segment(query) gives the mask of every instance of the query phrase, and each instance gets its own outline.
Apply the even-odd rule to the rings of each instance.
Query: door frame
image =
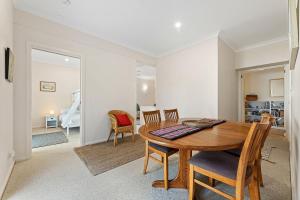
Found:
[[[290,95],[291,86],[290,81],[291,83],[290,73],[290,69],[288,64],[289,62],[287,61],[285,62],[281,62],[264,65],[250,67],[242,68],[237,69],[238,83],[238,119],[240,122],[244,122],[244,111],[245,113],[244,106],[244,80],[243,73],[246,71],[265,68],[271,68],[275,66],[283,66],[285,71],[284,79],[285,87],[285,94],[284,98],[285,108],[285,128],[286,132],[285,136],[287,136],[289,140],[290,130],[290,107],[291,107],[290,103],[290,99],[291,93]]]
[[[27,63],[28,67],[27,74],[28,79],[27,80],[27,95],[28,93],[27,100],[28,100],[27,111],[28,115],[27,116],[28,121],[27,122],[27,129],[29,132],[27,135],[27,146],[28,154],[31,158],[32,150],[32,95],[32,49],[40,50],[58,54],[64,55],[77,58],[80,59],[80,96],[81,100],[80,111],[80,146],[86,145],[85,144],[85,108],[85,72],[85,66],[84,68],[85,61],[84,56],[81,54],[76,52],[63,49],[56,48],[54,47],[50,47],[47,45],[31,42],[27,42],[26,48],[27,52],[26,51]]]

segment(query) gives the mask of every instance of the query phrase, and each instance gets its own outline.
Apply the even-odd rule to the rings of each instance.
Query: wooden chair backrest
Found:
[[[271,122],[271,124],[274,124],[275,122],[275,117],[272,115],[268,113],[264,113],[261,115],[261,119],[260,123],[266,123]]]
[[[143,114],[144,120],[146,124],[150,123],[161,122],[161,118],[160,111],[158,110],[154,111],[143,111]]]
[[[178,111],[177,109],[171,109],[167,110],[164,110],[164,114],[166,122],[167,121],[174,121],[179,120],[179,116]]]
[[[243,196],[244,194],[244,188],[245,180],[247,169],[251,168],[253,173],[255,171],[254,166],[262,145],[263,145],[263,139],[268,132],[272,124],[268,123],[255,123],[257,122],[253,123],[250,129],[244,144],[239,161],[239,164],[237,173],[237,177],[236,184],[237,182],[236,191],[236,196]]]
[[[275,122],[276,118],[272,115],[268,113],[264,113],[261,115],[261,119],[260,123],[271,123],[271,125],[267,131],[267,132],[264,136],[263,140],[262,141],[262,147],[263,147],[266,140],[270,132],[271,128],[271,127]]]

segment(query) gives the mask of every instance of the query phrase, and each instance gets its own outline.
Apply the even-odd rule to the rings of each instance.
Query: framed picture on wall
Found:
[[[40,81],[40,91],[45,92],[56,92],[56,82]]]
[[[284,80],[283,78],[279,78],[277,79],[270,79],[270,96],[273,97],[284,97]]]

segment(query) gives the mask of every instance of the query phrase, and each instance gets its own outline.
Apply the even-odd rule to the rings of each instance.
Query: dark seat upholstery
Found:
[[[190,163],[193,165],[201,168],[215,173],[234,180],[236,179],[239,161],[239,157],[234,156],[225,152],[220,151],[216,152],[201,152],[197,154],[190,159]],[[247,170],[246,176],[248,177],[251,175],[252,171],[249,167]]]
[[[149,146],[150,146],[160,151],[165,153],[169,153],[178,151],[179,150],[175,149],[163,146],[153,143],[149,142]]]
[[[238,148],[237,149],[227,150],[225,152],[235,156],[240,157],[242,149]]]

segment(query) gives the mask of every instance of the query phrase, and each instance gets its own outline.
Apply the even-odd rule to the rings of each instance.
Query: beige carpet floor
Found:
[[[74,147],[79,145],[79,137],[74,138],[71,134],[70,142],[58,145],[35,149],[32,156],[32,159],[16,163],[11,177],[4,195],[3,200],[178,200],[187,200],[187,191],[183,189],[171,189],[167,191],[151,187],[152,181],[163,178],[163,170],[161,166],[151,160],[149,163],[148,172],[145,176],[142,173],[144,159],[142,158],[136,160],[98,175],[93,176],[74,151]],[[262,160],[262,169],[265,183],[265,187],[261,189],[261,200],[291,200],[291,195],[289,157],[289,148],[288,141],[283,137],[279,135],[271,135],[268,140],[265,146],[273,146],[277,147],[272,150],[269,160],[275,162],[274,164]],[[225,199],[211,192],[198,186],[196,190],[197,199],[202,200],[222,200]],[[177,156],[176,154],[170,158],[169,177],[175,178],[177,170]],[[226,191],[232,193],[233,189],[226,186]],[[217,187],[224,188],[224,184],[218,184]],[[246,196],[245,200],[250,199]]]
[[[106,142],[75,148],[74,149],[76,153],[79,157],[85,164],[89,170],[93,175],[97,175],[125,164],[132,161],[136,160],[144,156],[145,143],[143,139],[138,135],[136,134],[134,144],[131,136],[125,137],[122,143],[120,138],[118,144],[115,148],[113,145],[113,141]]]

